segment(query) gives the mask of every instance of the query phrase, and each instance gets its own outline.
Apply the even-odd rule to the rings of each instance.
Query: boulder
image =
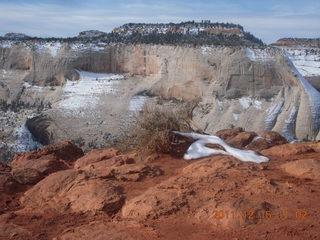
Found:
[[[55,144],[49,145],[31,152],[27,152],[23,153],[17,155],[10,164],[11,165],[15,166],[15,163],[21,161],[25,161],[22,159],[30,160],[39,158],[45,155],[53,155],[67,162],[72,162],[81,157],[84,155],[82,149],[73,144],[69,142],[65,141],[66,142],[62,142]]]
[[[263,151],[261,150],[267,149],[275,145],[271,143],[271,142],[264,138],[259,138],[255,140],[254,140],[247,145],[246,148],[247,149],[252,150],[258,152]]]
[[[73,162],[80,157],[83,156],[83,152],[81,149],[69,142],[62,142],[60,143],[46,146],[40,149],[31,152],[27,152],[16,155],[10,163],[9,165],[14,169],[22,169],[27,168],[26,172],[30,173],[30,169],[34,169],[33,174],[36,171],[43,175],[48,175],[54,172],[62,170],[68,169]]]
[[[257,134],[254,132],[241,132],[236,135],[227,139],[226,142],[231,146],[236,148],[240,148],[241,149],[245,147],[252,142],[252,141]]]
[[[74,168],[79,169],[86,166],[87,165],[104,160],[106,160],[112,158],[116,156],[118,152],[119,151],[113,148],[108,148],[110,149],[95,149],[86,154],[82,157],[77,160],[74,165]],[[115,157],[114,160],[114,164],[117,159]]]
[[[274,145],[279,145],[288,143],[288,141],[280,134],[276,132],[272,131],[265,131],[263,132],[258,132],[257,134],[262,137],[266,139],[272,143]]]
[[[229,139],[234,137],[240,133],[245,131],[244,130],[244,129],[240,127],[236,127],[238,128],[226,129],[220,130],[215,133],[215,135],[226,141],[229,140]]]
[[[45,155],[38,158],[33,159],[31,158],[15,157],[10,165],[15,169],[22,169],[24,168],[29,169],[33,169],[39,172],[44,175],[48,175],[51,173],[62,170],[68,169],[69,167],[67,163],[54,155]]]
[[[31,118],[26,121],[26,125],[28,129],[32,134],[35,139],[39,142],[44,145],[53,144],[60,140],[67,139],[67,136],[65,132],[56,124],[54,120],[47,116],[42,114],[38,116]],[[56,80],[56,77],[51,78]]]
[[[80,212],[95,211],[99,210],[104,211],[109,214],[113,214],[119,210],[123,204],[124,200],[124,195],[120,186],[108,180],[91,177],[86,172],[69,169],[71,170],[60,171],[50,175],[38,183],[32,188],[26,192],[20,200],[22,205],[24,205],[27,209],[42,210],[46,208],[53,208],[62,212],[69,208],[76,212]]]

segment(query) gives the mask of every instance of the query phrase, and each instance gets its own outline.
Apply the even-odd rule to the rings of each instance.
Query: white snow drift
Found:
[[[247,162],[252,162],[259,163],[268,162],[269,160],[268,158],[257,154],[256,152],[249,150],[243,150],[231,147],[220,138],[216,136],[205,135],[194,133],[185,133],[174,131],[173,132],[182,136],[189,137],[197,140],[188,148],[187,152],[184,156],[184,159],[188,160],[200,158],[219,154],[230,155],[242,161]],[[209,148],[205,146],[207,144],[217,144],[223,147],[226,151]]]
[[[118,81],[124,78],[122,75],[109,74],[105,73],[95,73],[82,71],[78,71],[80,75],[80,80],[76,82],[72,81],[68,81],[64,89],[64,95],[65,99],[61,101],[59,106],[63,109],[71,112],[78,111],[82,109],[91,109],[95,107],[99,102],[99,95],[113,93],[115,93],[115,87],[118,83]]]

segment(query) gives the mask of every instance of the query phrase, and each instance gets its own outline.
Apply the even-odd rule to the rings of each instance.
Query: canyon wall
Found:
[[[247,130],[275,130],[286,136],[288,140],[301,139],[319,139],[320,93],[311,86],[297,70],[283,50],[276,48],[257,49],[241,47],[193,47],[189,46],[107,44],[101,45],[53,42],[49,44],[35,43],[28,45],[17,42],[10,45],[0,47],[0,84],[0,98],[9,102],[18,98],[22,101],[31,103],[35,100],[52,103],[52,109],[47,111],[51,120],[55,122],[55,126],[61,126],[64,136],[71,136],[76,137],[72,131],[76,131],[79,125],[72,127],[73,117],[80,121],[77,115],[61,116],[65,113],[58,112],[59,103],[63,98],[63,92],[68,79],[76,83],[79,79],[79,71],[122,74],[126,77],[124,81],[119,81],[116,94],[100,96],[101,108],[91,108],[92,112],[105,112],[104,118],[108,119],[112,122],[111,118],[123,119],[128,110],[128,105],[131,99],[143,92],[147,92],[151,95],[168,101],[175,99],[188,101],[196,99],[199,103],[193,113],[193,119],[205,132],[212,133],[222,128],[237,126],[243,127]],[[121,131],[120,125],[110,124],[108,131]],[[68,126],[62,126],[67,122],[66,118],[71,122]],[[87,115],[86,122],[91,118]],[[90,132],[95,136],[95,131]]]

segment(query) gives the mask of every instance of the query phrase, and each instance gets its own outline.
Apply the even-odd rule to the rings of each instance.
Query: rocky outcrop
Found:
[[[16,156],[14,158],[9,164],[12,169],[13,167],[12,174],[14,179],[18,182],[22,184],[34,184],[41,180],[45,176],[57,171],[65,170],[70,168],[75,160],[83,156],[82,150],[76,146],[68,142],[60,142],[62,143],[47,146],[41,149],[30,152],[23,153]]]
[[[75,170],[68,170],[62,171],[53,174],[41,181],[31,189],[25,193],[20,202],[28,208],[36,209],[43,208],[54,208],[60,211],[64,211],[70,208],[76,212],[96,211],[99,210],[104,211],[109,214],[113,214],[119,210],[123,204],[124,198],[121,187],[107,180],[91,178],[85,173],[82,173]]]
[[[41,144],[46,145],[55,143],[60,140],[61,141],[65,139],[67,139],[67,134],[58,126],[57,125],[53,119],[49,117],[44,115],[40,115],[32,118],[27,119],[26,124],[26,126],[28,129],[32,134],[36,141],[40,142]]]
[[[92,151],[83,156],[77,151],[70,151],[71,144],[52,145],[25,155],[24,161],[34,161],[46,157],[48,153],[55,154],[68,163],[71,169],[57,171],[49,175],[34,185],[23,185],[16,182],[32,179],[36,172],[27,168],[16,168],[15,164],[10,167],[5,164],[0,165],[0,238],[9,239],[74,239],[102,239],[106,238],[119,239],[209,239],[213,236],[222,239],[231,239],[241,236],[250,240],[265,234],[272,239],[301,239],[306,233],[308,238],[315,239],[318,235],[319,179],[320,142],[281,144],[286,141],[279,135],[273,132],[248,133],[241,128],[221,130],[218,134],[227,141],[238,139],[234,144],[241,146],[245,135],[254,135],[260,137],[242,148],[250,149],[250,144],[257,142],[254,147],[263,149],[264,143],[258,144],[260,139],[264,139],[273,146],[261,151],[271,161],[260,164],[240,161],[230,156],[219,155],[204,158],[194,161],[187,161],[158,153],[156,157],[142,155],[137,152],[122,154],[113,149],[102,149]],[[151,162],[154,167],[162,169],[162,174],[144,175],[152,172]],[[127,177],[133,177],[138,173],[144,176],[137,181]],[[113,175],[112,179],[105,175],[109,173]]]

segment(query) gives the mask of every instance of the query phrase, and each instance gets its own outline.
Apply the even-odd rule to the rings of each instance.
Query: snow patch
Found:
[[[144,105],[148,99],[148,98],[149,97],[145,96],[137,95],[139,96],[135,96],[130,100],[128,110],[129,108],[129,111],[133,112],[137,112],[142,110]]]
[[[219,111],[223,111],[224,108],[223,103],[223,102],[217,99],[217,103],[219,108]]]
[[[256,109],[261,110],[261,106],[262,102],[258,100],[248,97],[243,97],[239,99],[239,103],[240,103],[244,110],[246,110],[252,105],[253,105],[255,109],[256,107]]]
[[[233,119],[236,121],[238,121],[239,117],[239,114],[233,113]]]
[[[268,109],[267,108],[267,113],[265,118],[265,122],[266,128],[267,130],[271,130],[275,124],[276,120],[284,105],[284,98],[281,98],[280,101],[273,105]]]
[[[253,61],[260,61],[264,62],[267,61],[271,61],[275,60],[275,57],[269,53],[268,49],[253,49],[245,48],[245,52],[250,60]]]
[[[10,48],[13,44],[13,42],[11,41],[1,41],[0,43],[0,47],[3,48]]]
[[[32,87],[32,85],[31,84],[27,82],[23,82],[23,87],[27,88],[27,89]]]
[[[114,93],[116,92],[115,87],[119,82],[119,80],[124,79],[123,75],[119,75],[102,73],[97,73],[81,71],[78,71],[80,75],[80,79],[78,82],[70,81],[68,80],[64,89],[64,93],[63,95],[65,99],[60,102],[59,106],[63,109],[67,110],[71,112],[76,111],[83,109],[91,109],[95,107],[99,102],[100,95],[105,94]]]
[[[259,155],[255,152],[250,150],[243,150],[231,147],[220,138],[216,136],[205,135],[194,133],[183,133],[175,131],[173,132],[182,136],[189,137],[197,140],[188,148],[186,155],[184,155],[184,159],[188,160],[200,158],[219,154],[230,155],[240,160],[240,161],[260,163],[269,161],[270,160],[266,157]],[[209,144],[209,143],[213,144],[217,144],[223,147],[227,151],[209,148],[204,145]]]
[[[42,145],[38,142],[34,140],[32,135],[28,129],[25,124],[15,130],[13,134],[16,138],[17,139],[14,143],[8,144],[11,147],[18,153],[31,151],[42,147]]]
[[[310,107],[312,119],[312,133],[314,137],[318,134],[320,127],[320,92],[315,89],[301,74],[296,68],[290,59],[288,53],[284,53],[288,64],[292,71],[292,72],[297,78],[300,82],[305,91],[308,96],[310,103]]]
[[[34,46],[38,49],[36,50],[42,51],[46,50],[47,52],[48,50],[51,55],[51,56],[55,57],[56,56],[58,51],[61,47],[61,43],[59,42],[48,42],[44,43],[39,43]]]
[[[282,132],[282,135],[286,138],[288,142],[291,142],[295,140],[294,138],[295,134],[295,124],[297,115],[297,111],[295,107],[292,107],[292,108],[288,117],[285,121],[284,124]]]
[[[210,50],[211,52],[213,48],[208,46],[202,46],[201,49],[202,54],[205,55],[209,54],[210,52]]]
[[[296,50],[288,49],[287,50],[288,56],[289,58],[300,73],[305,77],[316,76],[320,76],[320,51],[312,50],[308,49],[302,50],[294,49]]]

